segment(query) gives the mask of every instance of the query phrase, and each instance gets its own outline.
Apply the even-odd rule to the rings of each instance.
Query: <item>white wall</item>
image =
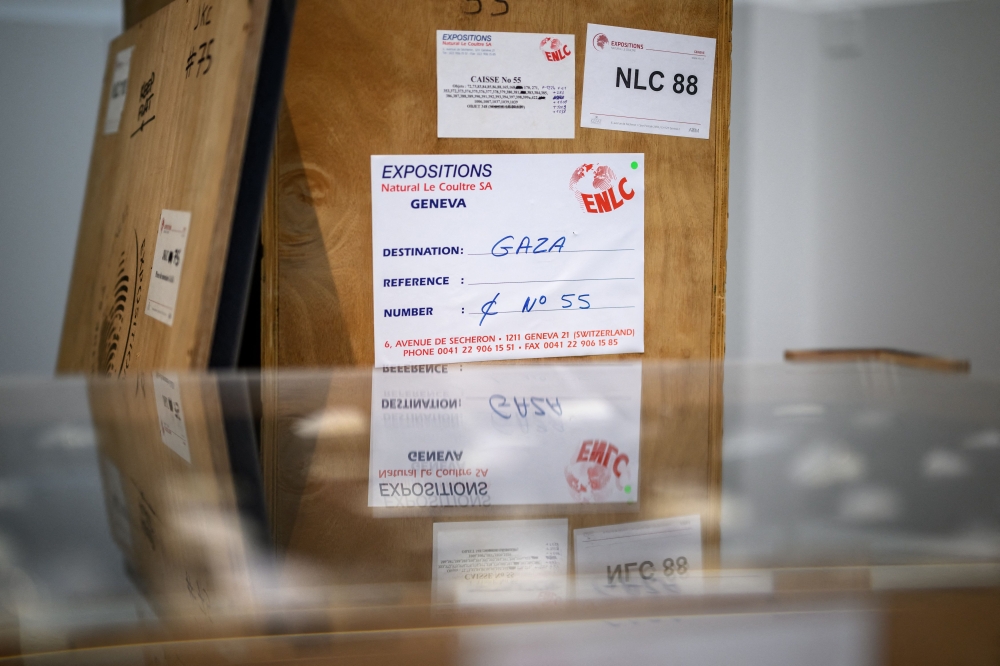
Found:
[[[108,12],[65,17],[57,12],[32,13],[28,4],[1,2],[0,7],[0,314],[0,374],[52,374],[55,364],[96,119],[108,42],[120,31],[120,13],[116,24]]]
[[[1000,42],[1000,3],[983,0],[822,14],[738,5],[734,40],[733,137],[728,295],[727,351],[731,359],[778,360],[786,348],[829,346],[890,346],[972,359],[973,372],[1000,376]]]

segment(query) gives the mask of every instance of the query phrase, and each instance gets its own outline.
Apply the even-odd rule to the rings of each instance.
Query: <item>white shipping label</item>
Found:
[[[644,158],[642,154],[509,154],[485,155],[372,156],[374,319],[376,365],[576,356],[643,351]]]
[[[153,382],[161,439],[163,443],[187,462],[191,462],[190,452],[180,394],[179,377],[175,374],[157,373],[153,374]]]
[[[712,105],[715,47],[715,39],[601,25],[588,24],[581,119],[581,127],[708,139]]]
[[[438,137],[493,138],[575,138],[575,35],[492,32],[437,32]]]
[[[406,507],[461,507],[507,505],[634,504],[638,496],[642,364],[632,363],[613,365],[587,364],[532,366],[410,366],[376,369],[373,375],[369,496],[369,505],[393,511]]]
[[[184,211],[163,210],[157,234],[157,240],[152,265],[152,273],[145,311],[146,314],[168,325],[172,325],[183,265],[187,238],[190,225],[191,213]]]
[[[517,603],[564,600],[566,595],[568,519],[526,520],[435,523],[433,527],[433,594],[436,602],[468,604]]]
[[[116,54],[105,117],[104,128],[104,134],[113,134],[118,132],[127,94],[130,63],[134,47],[129,47]]]
[[[686,593],[699,593],[703,592],[701,527],[699,514],[676,518],[635,522],[574,530],[574,557],[576,580],[576,594],[578,598],[641,596]]]

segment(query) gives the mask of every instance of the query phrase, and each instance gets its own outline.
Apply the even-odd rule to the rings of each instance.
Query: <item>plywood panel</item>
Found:
[[[483,0],[484,11],[468,15],[476,1],[438,0],[398,3],[385,1],[309,0],[300,2],[277,140],[272,185],[273,201],[264,225],[263,359],[266,366],[367,365],[374,363],[370,178],[369,159],[372,154],[463,154],[591,152],[642,152],[646,155],[645,266],[645,358],[721,358],[724,352],[724,297],[728,175],[731,0],[686,0],[682,2],[650,2],[646,0],[552,0],[545,2],[507,1],[507,14],[490,16],[503,5]],[[717,38],[711,139],[703,140],[577,128],[574,140],[480,139],[437,139],[435,29],[564,33],[574,33],[578,45],[575,119],[579,117],[587,22]]]
[[[231,236],[260,61],[270,0],[212,0],[192,2],[177,0],[111,42],[57,367],[60,372],[101,372],[119,376],[143,368],[203,368],[208,364]],[[151,283],[158,224],[163,209],[191,212],[191,220],[174,318],[171,326],[144,314]],[[133,50],[120,128],[115,134],[104,134],[104,123],[116,55],[130,46]]]
[[[123,0],[124,22],[125,30],[130,28],[169,4],[171,0]]]

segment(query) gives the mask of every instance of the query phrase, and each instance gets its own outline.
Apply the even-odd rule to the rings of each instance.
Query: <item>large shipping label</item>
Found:
[[[643,352],[644,303],[644,159],[642,154],[550,154],[538,155],[372,156],[374,323],[376,366]]]

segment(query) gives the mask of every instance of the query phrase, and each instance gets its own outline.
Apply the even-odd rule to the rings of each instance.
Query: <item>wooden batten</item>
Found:
[[[829,349],[816,349],[786,350],[784,356],[786,361],[802,363],[833,362],[877,362],[941,372],[958,373],[969,373],[971,366],[967,359],[952,359],[914,352],[887,348],[831,348]]]

